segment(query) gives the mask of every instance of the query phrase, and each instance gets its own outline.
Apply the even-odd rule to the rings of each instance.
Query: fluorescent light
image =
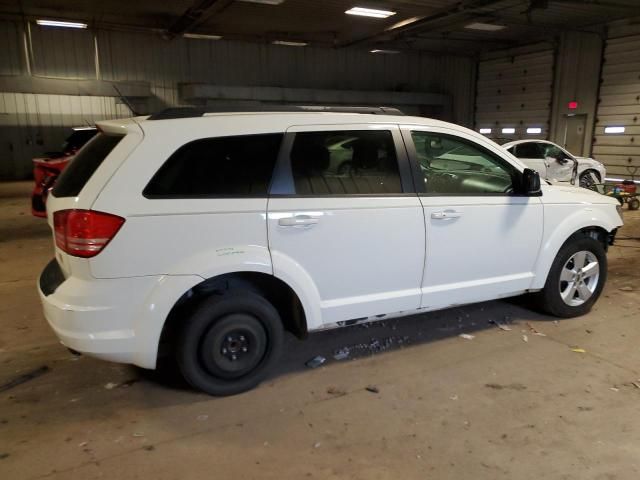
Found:
[[[491,134],[492,130],[491,128],[481,128],[480,130],[479,128],[479,133],[484,134]]]
[[[50,20],[43,19],[39,19],[35,21],[38,25],[43,26],[56,27],[67,28],[86,29],[88,24],[84,23]]]
[[[625,131],[625,127],[623,126],[610,126],[604,128],[605,133],[624,133]]]
[[[90,126],[87,126],[83,127],[72,127],[72,130],[77,131],[95,130],[96,130],[96,127]]]
[[[391,54],[396,54],[401,53],[397,50],[379,49],[374,49],[369,51],[371,52],[369,53]]]
[[[237,0],[239,1],[249,3],[253,3],[269,5],[278,5],[282,4],[285,0]]]
[[[497,31],[502,30],[506,28],[506,26],[480,22],[475,22],[467,25],[463,28],[484,31]]]
[[[528,127],[526,131],[527,134],[540,134],[542,133],[542,129],[539,127]]]
[[[424,18],[424,16],[415,16],[398,22],[392,25],[391,27],[387,28],[387,30],[393,30],[416,22]]]
[[[391,16],[396,14],[396,12],[385,10],[374,9],[361,7],[354,7],[344,12],[347,14],[352,15],[364,16],[376,18],[387,18]]]
[[[306,42],[286,41],[282,40],[276,40],[272,42],[272,43],[276,45],[295,46],[299,47],[306,46],[309,44]]]
[[[605,181],[610,182],[621,182],[625,180],[629,180],[630,179],[616,178],[611,178],[607,177],[606,179],[605,177]],[[633,180],[635,184],[640,184],[640,180]]]
[[[197,34],[199,33],[184,33],[183,36],[184,38],[199,39],[215,40],[219,40],[223,37],[219,35]]]
[[[514,134],[515,132],[515,128],[507,127],[509,128],[502,128],[501,132],[504,134]]]

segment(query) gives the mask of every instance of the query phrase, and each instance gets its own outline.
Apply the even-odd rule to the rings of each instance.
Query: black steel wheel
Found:
[[[243,291],[213,296],[203,301],[188,320],[181,333],[177,347],[177,361],[183,376],[192,386],[212,395],[220,396],[237,394],[255,387],[267,374],[269,369],[276,361],[281,351],[283,339],[283,330],[281,320],[277,311],[266,299],[256,293]]]

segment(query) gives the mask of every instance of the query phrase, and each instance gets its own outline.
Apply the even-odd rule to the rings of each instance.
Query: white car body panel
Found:
[[[175,303],[202,281],[227,273],[252,272],[275,276],[291,287],[301,302],[309,331],[338,326],[346,321],[399,316],[461,304],[503,297],[541,288],[557,251],[569,236],[581,228],[597,226],[609,232],[622,224],[615,208],[616,201],[583,189],[543,185],[541,197],[497,196],[434,196],[411,194],[389,195],[302,197],[148,199],[141,192],[170,154],[189,141],[207,137],[309,130],[387,129],[399,133],[415,129],[452,134],[477,143],[522,171],[526,165],[483,136],[462,127],[424,118],[324,113],[249,113],[154,121],[143,118],[97,123],[104,131],[127,133],[75,198],[48,197],[49,224],[53,227],[53,212],[71,208],[90,209],[119,215],[127,221],[103,251],[91,259],[73,257],[56,248],[55,254],[66,279],[52,295],[41,295],[46,318],[66,346],[102,358],[154,368],[162,327]],[[303,214],[319,220],[309,228],[280,225],[280,220]],[[450,221],[433,219],[432,214],[452,209],[462,215]]]
[[[536,158],[520,158],[526,165],[538,171],[541,177],[551,181],[570,182],[573,171],[573,162],[562,164],[551,158],[542,159]],[[602,163],[592,158],[575,156],[559,145],[549,141],[536,139],[524,139],[506,143],[501,146],[505,149],[509,149],[520,144],[535,142],[555,146],[565,153],[569,158],[575,160],[578,166],[577,173],[577,179],[583,173],[590,170],[598,173],[598,182],[604,182],[606,175],[606,169]]]

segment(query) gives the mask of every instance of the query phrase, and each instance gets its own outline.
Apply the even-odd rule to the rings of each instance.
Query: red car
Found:
[[[80,148],[96,135],[97,131],[96,127],[74,127],[73,132],[65,141],[60,152],[47,152],[45,157],[33,158],[34,168],[34,177],[35,183],[32,195],[32,215],[40,217],[46,217],[46,199],[56,180],[62,171],[68,164]]]

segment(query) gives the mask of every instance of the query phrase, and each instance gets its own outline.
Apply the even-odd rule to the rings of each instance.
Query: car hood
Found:
[[[592,158],[588,157],[575,157],[581,167],[582,165],[589,166],[598,167],[603,165],[602,163]]]
[[[583,188],[566,183],[553,183],[550,185],[541,185],[542,193],[542,198],[544,203],[581,204],[604,204],[619,205],[618,201],[614,198]]]

